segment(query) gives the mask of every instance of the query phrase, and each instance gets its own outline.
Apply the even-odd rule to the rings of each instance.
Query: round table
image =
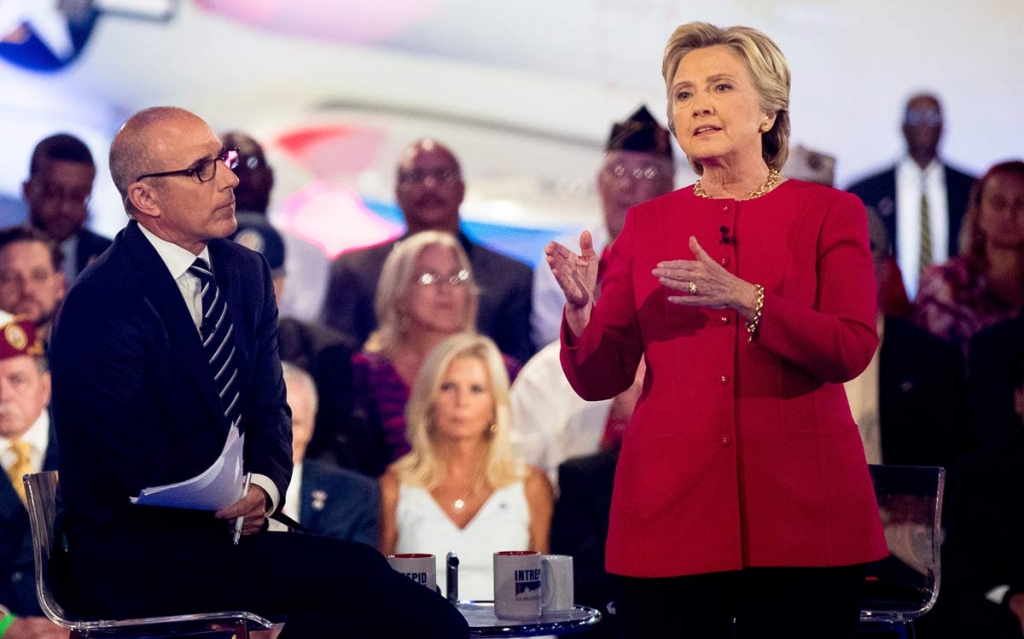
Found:
[[[581,631],[601,621],[601,613],[593,608],[577,605],[571,611],[542,615],[534,620],[518,620],[498,618],[495,614],[493,601],[460,601],[457,607],[469,623],[470,637],[479,638],[515,637],[529,637],[543,635],[562,635]]]

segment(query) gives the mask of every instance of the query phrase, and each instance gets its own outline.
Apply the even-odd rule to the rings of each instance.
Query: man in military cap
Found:
[[[604,160],[597,174],[597,186],[601,201],[604,225],[591,231],[595,251],[602,255],[602,264],[606,259],[606,250],[622,230],[627,210],[632,206],[670,192],[674,189],[674,168],[671,133],[657,122],[645,106],[641,106],[626,119],[613,125],[607,142]],[[535,345],[542,347],[558,338],[565,299],[542,255],[533,273],[533,299],[531,315],[531,334]],[[569,246],[578,244],[578,236],[561,242]]]
[[[44,617],[36,597],[31,529],[25,502],[23,475],[57,468],[57,447],[49,416],[50,378],[41,340],[37,338],[33,322],[29,320],[12,321],[9,315],[2,314],[0,329],[0,461],[5,472],[0,479],[0,602],[0,635],[38,639],[67,637],[67,632]]]

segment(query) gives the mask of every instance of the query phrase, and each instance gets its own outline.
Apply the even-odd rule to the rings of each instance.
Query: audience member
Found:
[[[381,549],[384,554],[418,552],[444,557],[451,550],[459,555],[459,596],[465,599],[489,599],[493,593],[492,554],[497,551],[529,549],[547,553],[552,506],[552,490],[544,474],[514,458],[508,439],[509,418],[508,377],[496,345],[486,337],[465,333],[449,337],[432,350],[417,374],[406,413],[412,450],[392,465],[381,479],[382,515]],[[446,571],[438,570],[437,581],[442,592],[446,591]]]
[[[23,194],[28,210],[30,224],[44,233],[59,245],[65,260],[63,266],[66,284],[69,288],[84,268],[112,244],[110,240],[83,227],[88,218],[88,208],[96,172],[94,161],[88,147],[80,140],[70,135],[61,133],[45,138],[34,149],[30,163],[29,177],[23,184]]]
[[[988,639],[1021,639],[1024,622],[1024,546],[1020,543],[1024,535],[1024,484],[1019,480],[1024,463],[1024,359],[1017,359],[1011,379],[1012,391],[1006,399],[1015,405],[1015,428],[1001,448],[979,453],[965,460],[959,470],[951,505],[952,515],[947,526],[947,539],[943,551],[943,586],[933,625],[943,638],[984,637]]]
[[[286,494],[283,513],[312,532],[319,535],[376,546],[378,542],[379,494],[376,482],[357,473],[307,458],[305,454],[313,433],[318,404],[318,393],[313,379],[307,372],[295,365],[283,361],[283,371],[287,392],[287,400],[292,413],[292,444],[294,468]]]
[[[614,600],[615,586],[613,577],[605,571],[605,553],[615,472],[619,456],[620,445],[593,454],[567,460],[558,467],[558,480],[559,494],[554,509],[551,528],[551,553],[566,554],[573,556],[574,588],[575,603],[599,609],[606,620],[583,636],[595,639],[612,639],[617,636],[616,616],[608,616],[608,604]]]
[[[319,319],[325,296],[330,268],[330,260],[322,249],[314,243],[288,230],[278,229],[283,239],[285,251],[285,268],[294,281],[301,282],[301,286],[288,287],[278,294],[278,305],[282,318],[296,318],[305,322],[313,322]],[[229,132],[220,136],[226,148],[237,148],[239,155],[239,162],[235,172],[241,184],[235,189],[237,215],[255,215],[267,220],[271,195],[274,185],[274,171],[266,159],[263,147],[252,136],[239,132]]]
[[[971,413],[971,429],[974,445],[981,450],[1000,450],[1015,436],[1019,426],[1013,400],[1013,384],[1016,363],[1024,358],[1024,311],[1015,318],[1004,321],[980,332],[971,340],[968,356],[968,372]]]
[[[2,635],[9,638],[46,639],[66,638],[69,633],[44,617],[36,595],[32,539],[22,475],[57,469],[57,442],[49,419],[50,378],[42,345],[30,321],[11,321],[8,315],[0,329],[0,457],[5,473],[0,482],[0,610],[0,624],[7,626]],[[9,616],[14,617],[9,626],[3,623]]]
[[[31,227],[17,226],[0,230],[0,309],[33,322],[37,336],[45,343],[49,338],[52,322],[66,291],[63,269],[63,256],[56,244],[40,231]]]
[[[343,438],[347,448],[340,454],[343,465],[376,478],[388,465],[411,450],[406,434],[405,413],[411,386],[423,361],[436,345],[451,335],[472,329],[478,308],[479,292],[469,260],[460,243],[454,236],[439,231],[425,231],[408,237],[395,247],[383,265],[375,305],[380,324],[367,341],[365,349],[353,357],[353,416]],[[515,377],[521,365],[512,358],[504,356],[510,379]]]
[[[940,103],[936,95],[921,93],[911,97],[905,106],[901,130],[906,142],[907,154],[894,166],[854,183],[848,190],[861,198],[866,206],[873,207],[882,218],[891,239],[910,300],[916,297],[920,275],[928,266],[943,262],[957,252],[958,237],[966,208],[973,177],[954,168],[939,158],[938,149],[943,131],[943,117]]]
[[[278,316],[278,347],[282,361],[294,363],[313,376],[321,399],[316,416],[316,425],[306,455],[309,459],[318,459],[337,465],[346,445],[344,438],[344,426],[352,414],[352,356],[355,349],[352,340],[319,323]],[[289,289],[287,270],[287,242],[263,215],[248,213],[236,214],[238,227],[231,239],[262,254],[271,269],[276,299],[280,301]],[[252,197],[246,192],[253,186],[240,183],[235,189],[236,197]]]
[[[801,145],[795,145],[790,148],[789,155],[782,170],[782,175],[790,179],[795,179],[818,184],[829,187],[834,187],[836,157]]]
[[[374,300],[384,261],[401,239],[425,230],[441,231],[455,235],[467,255],[480,290],[476,328],[483,334],[489,335],[503,351],[524,363],[533,353],[529,327],[531,292],[531,272],[527,265],[488,249],[470,240],[460,228],[460,207],[466,193],[459,162],[448,148],[434,140],[422,139],[403,150],[396,172],[396,198],[405,218],[408,233],[398,240],[341,255],[333,261],[324,312],[325,322],[333,328],[353,337],[361,344],[379,324],[381,318],[374,314]]]
[[[627,210],[635,205],[672,191],[674,187],[674,172],[672,144],[670,133],[656,121],[645,106],[641,106],[623,121],[614,123],[605,146],[606,152],[601,168],[597,172],[597,186],[602,208],[603,224],[591,230],[595,251],[602,256],[602,263],[607,263],[607,249],[623,228]],[[543,258],[533,272],[533,301],[531,315],[532,337],[538,348],[558,339],[564,304],[564,296]],[[559,239],[562,244],[573,245],[576,237]]]
[[[904,319],[886,314],[884,296],[893,289],[902,289],[899,267],[891,254],[888,237],[876,213],[868,208],[870,241],[879,298],[877,322],[880,345],[864,372],[844,384],[854,419],[859,429],[869,463],[940,466],[952,469],[956,458],[968,448],[968,416],[964,358],[960,348],[935,337]]]
[[[942,264],[932,267],[922,275],[914,319],[916,323],[938,337],[966,347],[971,337],[981,329],[1012,317],[1024,306],[1024,161],[1012,161],[993,165],[975,186],[972,192],[962,234],[960,254]]]
[[[62,547],[56,548],[74,606],[85,616],[135,617],[230,609],[250,610],[265,616],[289,615],[281,637],[398,636],[467,637],[466,621],[447,601],[394,572],[377,552],[364,545],[319,536],[264,532],[267,515],[279,509],[291,476],[291,426],[277,344],[277,312],[269,268],[261,256],[226,239],[236,228],[233,190],[239,181],[231,170],[236,160],[202,119],[180,108],[157,107],[134,114],[116,134],[110,152],[111,173],[131,219],[114,243],[69,292],[55,327],[51,347],[54,422],[61,444]],[[182,481],[203,471],[219,455],[234,424],[245,433],[244,468],[253,475],[251,488],[238,502],[215,513],[131,505],[129,498],[145,487]],[[232,533],[237,517],[243,517],[240,543],[232,545]]]

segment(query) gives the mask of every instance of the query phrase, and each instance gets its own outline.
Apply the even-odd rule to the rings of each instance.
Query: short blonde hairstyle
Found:
[[[375,302],[375,311],[379,327],[368,337],[365,349],[372,352],[380,352],[392,360],[405,334],[408,324],[406,302],[407,293],[412,283],[417,256],[427,247],[436,245],[451,249],[461,270],[465,269],[470,275],[467,285],[469,301],[464,330],[475,329],[477,319],[479,290],[476,286],[468,256],[456,237],[448,233],[437,231],[424,231],[410,236],[397,243],[385,261],[378,281]]]
[[[763,33],[750,27],[738,26],[723,28],[703,22],[691,22],[677,27],[666,45],[663,60],[663,74],[668,94],[668,117],[669,127],[675,135],[671,86],[682,58],[694,50],[715,46],[726,46],[743,60],[749,72],[753,84],[760,98],[760,107],[763,111],[775,114],[776,118],[772,128],[762,136],[762,155],[769,168],[781,170],[788,156],[788,142],[790,133],[789,100],[791,76],[787,61],[778,46]],[[698,175],[703,175],[703,165],[690,159],[691,165]]]
[[[443,482],[445,474],[445,463],[438,455],[435,439],[434,409],[441,385],[452,363],[457,359],[472,358],[482,361],[488,371],[494,404],[494,428],[487,434],[489,445],[485,474],[486,481],[496,490],[521,478],[520,466],[515,458],[509,438],[510,424],[509,379],[506,367],[498,348],[490,338],[475,333],[465,332],[446,338],[431,351],[421,366],[414,382],[406,409],[407,438],[411,446],[411,452],[399,459],[393,467],[402,482],[431,489]]]

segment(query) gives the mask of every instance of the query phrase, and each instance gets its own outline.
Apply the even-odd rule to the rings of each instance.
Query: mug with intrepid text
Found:
[[[542,593],[542,555],[536,551],[504,551],[493,553],[494,574],[494,607],[496,616],[500,618],[519,619],[536,619],[541,615]]]
[[[543,555],[541,560],[542,600],[542,611],[544,615],[568,613],[573,610],[574,599],[573,558],[568,555]]]
[[[414,553],[389,555],[388,560],[393,569],[432,590],[436,591],[436,562],[434,554]]]

